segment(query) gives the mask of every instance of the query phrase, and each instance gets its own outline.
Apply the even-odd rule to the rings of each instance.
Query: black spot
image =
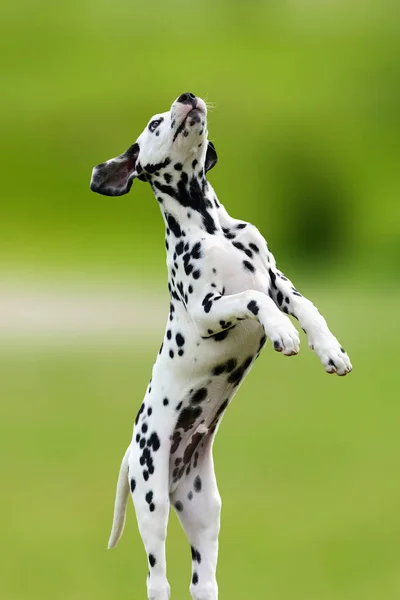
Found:
[[[215,367],[212,372],[214,374],[212,375],[218,376],[223,373],[224,373],[225,369],[225,364],[220,364]]]
[[[250,244],[249,242],[249,246],[254,252],[259,253],[259,249],[257,245],[251,242]]]
[[[147,442],[147,446],[152,447],[155,452],[159,450],[160,446],[160,441],[158,436],[156,432],[153,432]]]
[[[143,423],[141,430],[144,435],[147,432],[148,428],[147,424],[145,423]]]
[[[229,373],[230,372],[235,368],[237,364],[237,360],[234,358],[230,359],[225,363],[225,371]]]
[[[153,554],[149,554],[149,563],[152,568],[155,566],[156,562],[156,560]]]
[[[169,400],[166,398],[164,398],[163,401],[163,405],[166,406],[169,404]]]
[[[182,439],[181,435],[179,431],[175,431],[172,437],[171,452],[171,454],[174,454],[177,450]]]
[[[178,512],[182,512],[183,510],[183,505],[181,501],[177,501],[174,506],[175,506],[175,508]]]
[[[245,373],[245,372],[250,365],[254,357],[250,356],[243,362],[243,364],[238,367],[233,371],[230,374],[227,380],[230,384],[231,383],[236,386],[239,384],[243,377]]]
[[[183,401],[179,402],[177,406],[176,405],[176,410],[179,411],[181,409],[183,402],[181,402]]]
[[[193,395],[191,399],[192,404],[197,404],[205,400],[207,396],[208,392],[206,388],[200,388],[200,389],[196,391]]]
[[[218,416],[223,413],[226,409],[229,403],[229,400],[227,399],[222,403],[217,412],[217,416]]]
[[[188,496],[187,496],[190,501],[193,499],[193,492],[191,491],[189,491]]]
[[[137,434],[136,437],[136,442],[139,443],[140,441],[140,434]]]
[[[193,293],[193,289],[192,285],[189,285],[188,290],[189,294],[192,294]]]
[[[259,345],[258,352],[260,352],[263,347],[264,346],[267,339],[267,337],[265,334],[261,337]]]
[[[193,278],[197,280],[197,278],[198,280],[201,274],[200,270],[197,270],[193,272]]]
[[[249,270],[249,271],[253,273],[255,271],[254,267],[249,261],[245,260],[243,262],[244,267]]]
[[[186,172],[182,172],[181,175],[181,181],[186,184],[188,181],[188,176]]]
[[[167,157],[164,161],[159,163],[153,164],[147,164],[144,168],[145,171],[150,174],[155,173],[160,170],[166,167],[170,164],[171,160]],[[157,175],[159,175],[158,172]]]
[[[182,233],[181,229],[178,223],[173,216],[168,214],[166,218],[167,218],[167,220],[168,226],[177,238],[181,237]]]
[[[175,250],[177,255],[179,256],[180,255],[183,253],[184,245],[183,241],[180,241],[176,246]]]
[[[226,322],[224,320],[220,320],[219,323],[222,328],[223,329],[231,328],[232,324],[230,321]],[[219,299],[221,297],[216,297],[215,300]]]
[[[135,479],[132,478],[130,482],[130,488],[132,493],[134,492],[136,487],[136,483]]]
[[[154,512],[155,511],[155,507],[154,503],[151,503],[149,507],[150,512]]]
[[[192,546],[191,547],[192,560],[200,564],[201,562],[201,555],[199,551],[197,550]]]
[[[176,163],[174,166],[174,169],[178,171],[181,171],[183,167],[184,166],[180,163]]]
[[[283,295],[281,291],[278,291],[277,297],[277,301],[280,307],[282,305],[283,301]]]
[[[224,330],[214,335],[213,338],[216,341],[221,341],[225,339],[228,335],[229,334],[229,330]]]
[[[198,476],[197,475],[194,481],[194,490],[199,493],[201,491],[202,487],[202,482],[200,477]]]
[[[276,274],[272,271],[271,267],[269,270],[270,280],[273,288],[276,289],[277,289],[276,280]]]
[[[145,499],[148,504],[151,504],[153,499],[153,491],[150,491],[146,494]]]
[[[152,408],[150,406],[147,411],[148,416],[151,416],[152,412]]]
[[[198,160],[196,159],[194,159],[192,163],[192,168],[194,169],[198,163]]]
[[[185,342],[184,338],[181,333],[177,333],[176,336],[176,342],[179,347],[183,346]]]
[[[193,574],[192,581],[193,585],[196,585],[197,584],[199,580],[197,572],[194,572]]]
[[[186,275],[190,275],[193,270],[193,265],[187,262],[184,263],[184,268]]]
[[[144,470],[143,473],[143,477],[146,482],[149,478],[149,472],[146,470]]]
[[[185,432],[190,430],[194,425],[194,424],[198,418],[202,413],[202,409],[198,406],[192,407],[190,406],[183,409],[180,414],[176,425],[176,429],[183,429]]]
[[[212,300],[214,295],[211,291],[211,293],[208,293],[204,298],[202,302],[202,304],[206,313],[209,313],[212,307]]]
[[[172,179],[172,176],[170,174],[166,173],[164,174],[164,178],[166,182],[166,183],[170,183]]]
[[[235,234],[231,233],[229,229],[227,228],[223,228],[223,232],[225,237],[228,239],[233,239],[235,238]]]
[[[137,425],[140,417],[143,412],[144,412],[145,408],[145,404],[143,402],[139,410],[135,420],[135,424]]]
[[[174,353],[172,349],[169,351],[169,355],[172,360],[174,357]]]
[[[140,442],[140,448],[143,449],[145,447],[146,443],[146,442],[145,438],[142,438]]]
[[[256,302],[257,301],[251,300],[247,306],[248,310],[249,310],[255,315],[257,315],[259,311],[259,308]]]
[[[253,360],[253,356],[250,356],[244,361],[243,366],[243,370],[246,371],[251,364]]]
[[[248,257],[252,258],[253,256],[252,250],[245,248],[243,244],[239,242],[232,242],[233,245],[238,249],[244,252]]]
[[[194,244],[193,248],[192,248],[190,253],[193,259],[197,259],[201,258],[202,254],[201,253],[201,246],[200,242],[196,242],[198,243]]]

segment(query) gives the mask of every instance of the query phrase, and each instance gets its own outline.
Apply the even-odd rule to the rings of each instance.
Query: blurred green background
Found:
[[[286,2],[209,0],[200,3],[85,0],[58,3],[21,1],[2,5],[0,11],[1,85],[0,106],[2,184],[0,254],[0,457],[2,474],[0,600],[145,598],[146,561],[131,506],[125,534],[117,550],[106,552],[117,474],[160,342],[167,310],[163,223],[149,188],[137,180],[128,197],[105,198],[88,191],[92,166],[119,153],[133,143],[151,114],[165,110],[180,93],[190,90],[216,105],[209,117],[209,132],[219,154],[219,164],[209,177],[230,213],[256,223],[268,240],[282,270],[316,303],[351,356],[355,372],[344,379],[327,376],[302,337],[302,353],[289,361],[267,347],[230,408],[217,437],[215,456],[223,507],[219,577],[221,599],[394,600],[400,597],[400,526],[398,364],[400,230],[400,69],[400,27],[396,2],[290,0]],[[171,516],[168,544],[169,577],[174,599],[189,598],[190,552],[175,517]]]

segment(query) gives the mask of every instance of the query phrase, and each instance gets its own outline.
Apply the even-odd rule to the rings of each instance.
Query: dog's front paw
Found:
[[[298,354],[299,350],[300,341],[298,333],[296,329],[289,319],[285,316],[281,315],[283,318],[276,322],[265,328],[267,337],[271,340],[274,348],[277,352],[282,352],[285,356],[290,356]]]
[[[332,335],[310,342],[310,348],[315,351],[315,352],[320,359],[327,373],[331,374],[335,373],[340,376],[346,376],[352,369],[352,365],[347,354],[336,338]]]

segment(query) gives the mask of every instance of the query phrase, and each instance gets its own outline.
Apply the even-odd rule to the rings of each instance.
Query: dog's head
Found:
[[[126,152],[94,167],[90,185],[92,190],[101,194],[111,196],[117,196],[125,194],[130,190],[134,178],[150,182],[156,179],[161,179],[168,184],[182,169],[187,173],[201,170],[208,171],[217,163],[217,155],[213,144],[207,140],[207,108],[204,101],[190,93],[185,93],[178,97],[169,111],[153,116],[146,127],[137,140]]]

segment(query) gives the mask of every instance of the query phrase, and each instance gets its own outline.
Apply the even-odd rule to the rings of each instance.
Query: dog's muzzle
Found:
[[[174,135],[173,141],[175,141],[179,134],[185,130],[185,127],[188,120],[190,118],[189,124],[192,126],[201,122],[202,118],[206,116],[207,110],[205,102],[191,93],[184,93],[176,100],[172,107],[172,109],[174,116],[172,121],[173,125],[177,125]]]

